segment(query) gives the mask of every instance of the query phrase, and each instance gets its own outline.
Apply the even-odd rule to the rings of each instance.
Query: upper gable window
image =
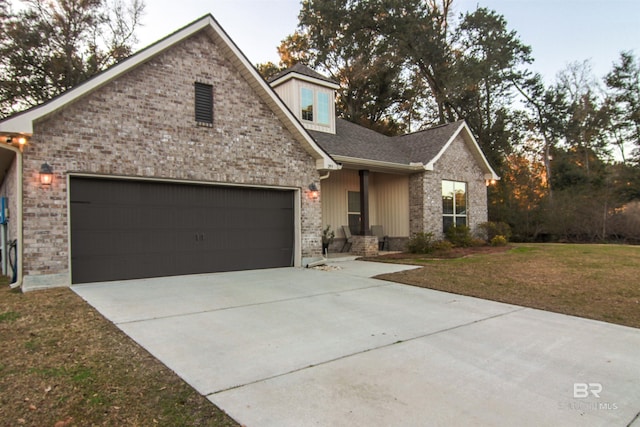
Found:
[[[198,82],[194,83],[195,93],[195,120],[198,125],[207,126],[213,126],[213,86],[211,85]]]
[[[313,116],[314,94],[313,90],[306,88],[301,88],[301,107],[302,109],[301,114],[302,120],[313,121]]]
[[[330,97],[329,93],[306,87],[302,87],[300,95],[301,95],[301,116],[302,120],[326,126],[330,126],[330,112],[331,108],[330,101]]]
[[[318,92],[317,97],[318,111],[317,116],[317,120],[319,124],[328,125],[330,124],[329,107],[329,94],[322,92]]]

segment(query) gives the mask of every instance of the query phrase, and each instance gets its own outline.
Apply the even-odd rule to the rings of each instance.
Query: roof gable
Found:
[[[331,154],[336,160],[355,165],[376,165],[381,168],[407,172],[422,170],[434,170],[435,165],[457,137],[461,135],[476,161],[483,171],[486,179],[500,179],[491,167],[465,121],[463,120],[400,136],[389,137],[367,128],[347,121],[343,119],[337,119],[335,135],[312,131],[311,133],[321,146]]]
[[[328,153],[321,148],[293,115],[240,50],[221,27],[212,15],[206,15],[182,28],[75,87],[66,91],[48,102],[11,116],[0,121],[0,133],[12,134],[33,135],[33,123],[41,120],[90,93],[107,84],[124,74],[146,62],[173,46],[201,31],[205,31],[221,48],[222,52],[231,62],[250,86],[282,122],[285,126],[315,160],[317,169],[338,169],[338,166]]]
[[[272,87],[276,87],[291,79],[295,78],[313,83],[333,89],[339,89],[340,86],[333,80],[317,72],[304,64],[298,63],[293,66],[282,71],[271,77],[268,81]]]

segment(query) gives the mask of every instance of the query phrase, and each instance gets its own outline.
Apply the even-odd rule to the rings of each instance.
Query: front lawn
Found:
[[[9,290],[5,280],[0,291],[0,425],[7,426],[139,426],[236,426],[236,423],[108,321],[68,288],[32,292],[25,294]]]
[[[406,254],[381,260],[420,265],[424,268],[377,276],[381,279],[540,309],[640,328],[640,246],[568,244],[518,244],[505,251],[473,254],[465,257],[452,259],[436,259]]]

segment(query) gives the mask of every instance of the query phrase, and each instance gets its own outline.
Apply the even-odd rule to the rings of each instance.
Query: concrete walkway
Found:
[[[245,426],[424,426],[435,425],[538,426],[543,425],[582,426],[640,426],[640,329],[631,328],[371,279],[373,275],[412,267],[357,261],[334,263],[340,270],[328,271],[290,268],[79,285],[72,289],[211,401]]]

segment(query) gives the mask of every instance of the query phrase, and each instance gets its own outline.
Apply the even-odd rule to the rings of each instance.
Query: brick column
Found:
[[[362,256],[378,256],[378,240],[377,236],[352,236],[353,241],[352,246],[350,252],[355,255]]]

